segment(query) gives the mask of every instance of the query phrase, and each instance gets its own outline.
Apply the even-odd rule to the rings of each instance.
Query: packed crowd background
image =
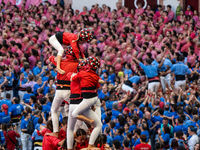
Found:
[[[0,80],[1,97],[0,104],[1,111],[0,116],[1,132],[0,136],[1,144],[1,149],[7,148],[11,150],[18,146],[18,141],[23,150],[28,149],[66,149],[66,139],[65,141],[67,126],[67,115],[64,107],[69,104],[64,103],[61,105],[60,122],[61,129],[59,139],[49,137],[42,132],[45,129],[53,133],[51,117],[51,106],[56,90],[56,78],[57,72],[56,67],[47,59],[51,56],[57,56],[57,52],[49,43],[49,38],[58,32],[64,32],[77,33],[84,28],[88,28],[92,30],[94,35],[93,40],[89,43],[85,43],[79,46],[86,57],[93,56],[97,57],[100,61],[101,65],[97,72],[105,82],[100,88],[98,92],[98,96],[101,102],[101,107],[102,133],[96,143],[96,148],[106,144],[114,150],[122,149],[129,150],[151,149],[156,150],[164,149],[177,150],[199,150],[200,100],[200,82],[199,78],[200,70],[200,18],[197,11],[188,6],[186,11],[180,10],[180,15],[176,17],[169,4],[165,9],[160,4],[155,11],[149,6],[144,10],[141,4],[138,4],[138,9],[130,9],[117,3],[116,8],[111,10],[109,6],[95,4],[90,8],[83,6],[83,11],[74,10],[69,3],[65,9],[59,4],[52,5],[47,1],[38,6],[30,5],[26,9],[24,1],[20,8],[8,2],[6,4],[2,2],[0,6]],[[75,140],[74,149],[79,150],[83,148],[87,148],[88,140],[92,127],[86,123],[88,130],[78,129],[75,132]]]

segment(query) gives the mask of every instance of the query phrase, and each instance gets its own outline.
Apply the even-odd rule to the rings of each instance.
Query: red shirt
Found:
[[[57,150],[58,148],[58,144],[61,140],[53,136],[48,136],[44,135],[47,133],[51,133],[52,132],[48,129],[46,128],[42,130],[42,134],[43,138],[42,147],[43,150]]]
[[[60,65],[61,69],[65,71],[65,74],[61,75],[63,74],[59,74],[59,72],[57,72],[57,78],[58,84],[66,84],[70,85],[70,84],[69,80],[70,81],[67,76],[68,73],[71,72],[77,72],[77,68],[78,62],[76,61],[70,61],[67,59],[63,60],[62,60]],[[57,65],[57,64],[54,60],[55,56],[51,56],[49,59],[49,61],[51,61],[56,67]],[[64,80],[65,82],[62,81]],[[67,84],[66,82],[67,80]]]
[[[14,150],[15,146],[14,142],[15,144],[16,142],[16,137],[20,137],[21,136],[14,131],[12,130],[10,131],[8,131],[8,136],[10,137],[7,137],[7,135],[6,131],[3,132],[7,145],[7,149],[10,150]],[[11,138],[12,140],[13,141],[10,140]]]
[[[79,54],[84,58],[85,57],[82,51],[81,52],[78,46],[78,41],[75,41],[78,39],[78,35],[73,33],[64,32],[63,35],[63,44],[67,45],[71,45],[72,48],[76,58],[79,59]],[[76,42],[73,42],[74,41]]]
[[[66,133],[63,129],[62,127],[61,130],[60,130],[58,135],[58,139],[63,140],[66,138]]]
[[[78,75],[75,75],[72,79],[72,81],[76,82],[80,82],[81,91],[83,95],[83,98],[91,98],[97,96],[97,94],[96,96],[97,91],[96,89],[100,87],[100,86],[99,82],[98,82],[100,78],[99,76],[96,72],[92,71],[87,71],[81,70],[81,71],[76,74]],[[85,97],[88,96],[89,96],[90,94],[90,97]]]
[[[139,144],[135,146],[135,150],[151,150],[151,146],[148,144],[140,143],[142,144]]]
[[[86,140],[84,144],[82,145],[79,143],[77,143],[77,145],[76,150],[80,150],[84,148],[87,148],[88,146],[88,142],[90,141]]]

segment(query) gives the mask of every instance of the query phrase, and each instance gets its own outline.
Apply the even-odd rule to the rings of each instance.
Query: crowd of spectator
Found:
[[[0,6],[0,86],[1,97],[0,104],[1,111],[0,116],[1,132],[0,136],[1,148],[6,147],[10,150],[20,146],[24,150],[29,149],[66,149],[67,115],[65,111],[66,102],[61,105],[59,138],[45,135],[53,131],[51,116],[51,106],[56,90],[56,78],[57,72],[56,67],[47,59],[51,56],[57,56],[57,52],[49,43],[49,38],[58,32],[65,32],[78,33],[83,28],[90,28],[94,35],[92,42],[78,45],[86,57],[93,56],[99,58],[101,65],[97,73],[105,82],[98,91],[98,96],[101,101],[101,108],[102,132],[95,145],[99,149],[107,149],[111,147],[116,150],[121,149],[129,150],[133,149],[138,150],[144,149],[153,150],[169,149],[174,150],[199,150],[200,122],[200,81],[199,77],[200,71],[200,18],[197,11],[188,6],[186,11],[180,10],[180,15],[176,17],[169,4],[166,9],[160,5],[154,11],[149,4],[145,10],[140,3],[137,9],[130,9],[117,2],[116,9],[111,10],[109,6],[95,4],[90,9],[84,6],[82,12],[73,9],[69,3],[65,9],[60,4],[52,5],[47,1],[38,6],[30,5],[26,9],[26,3],[23,2],[20,8],[8,2],[6,4],[2,2]],[[88,130],[78,129],[75,133],[75,141],[74,149],[79,150],[83,148],[87,148],[88,140],[92,127],[86,123]]]

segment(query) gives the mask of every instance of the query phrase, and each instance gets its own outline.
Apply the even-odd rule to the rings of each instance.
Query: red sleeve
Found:
[[[79,43],[75,42],[71,42],[71,45],[76,58],[79,59],[80,50],[79,49],[77,45]]]
[[[53,63],[53,64],[57,66],[57,64],[54,60],[55,56],[50,56],[49,61]]]
[[[45,127],[41,132],[42,136],[44,136],[47,131],[47,129]]]
[[[70,80],[71,76],[73,73],[74,72],[69,72],[67,75],[67,79]]]
[[[21,137],[20,136],[19,134],[15,132],[15,136],[17,137]]]
[[[54,147],[58,146],[58,143],[62,140],[60,140],[57,138],[53,136],[48,136],[48,138],[52,145]]]
[[[83,52],[83,51],[80,50],[81,57],[84,58],[85,58],[85,56]]]
[[[73,82],[79,82],[81,78],[81,77],[80,73],[77,73],[72,79]]]

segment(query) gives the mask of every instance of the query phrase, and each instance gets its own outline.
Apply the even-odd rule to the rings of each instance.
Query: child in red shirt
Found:
[[[88,148],[94,147],[93,146],[101,130],[102,125],[101,122],[100,118],[98,116],[94,111],[90,109],[94,104],[98,102],[97,91],[98,88],[100,87],[99,80],[101,80],[96,71],[100,65],[100,64],[99,60],[95,57],[89,57],[87,60],[86,70],[82,70],[76,74],[72,74],[71,77],[71,81],[78,82],[80,82],[81,92],[83,97],[83,101],[78,105],[72,113],[72,117],[88,123],[94,124],[94,128],[91,134],[90,141],[89,139],[89,144]],[[79,115],[82,114],[84,115]]]
[[[77,34],[66,32],[59,32],[49,38],[49,42],[57,51],[58,49],[57,62],[57,67],[58,71],[60,74],[64,74],[66,72],[60,68],[61,59],[64,52],[64,50],[61,44],[67,45],[71,45],[72,49],[73,49],[73,53],[74,53],[77,60],[80,60],[79,57],[80,54],[84,60],[85,58],[84,53],[80,51],[79,44],[84,44],[82,43],[87,42],[89,43],[92,39],[93,38],[92,33],[90,30],[91,29],[84,28],[86,29],[83,29]]]

